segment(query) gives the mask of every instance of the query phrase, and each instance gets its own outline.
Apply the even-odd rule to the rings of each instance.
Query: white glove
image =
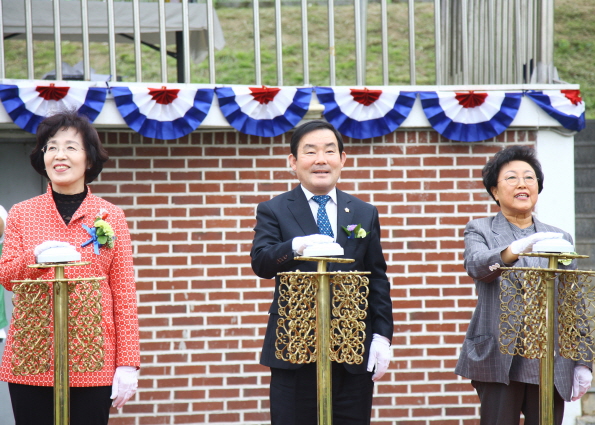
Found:
[[[295,237],[292,242],[292,249],[300,255],[302,255],[305,248],[315,245],[329,243],[333,243],[334,239],[328,235],[316,234],[302,237]]]
[[[390,361],[390,341],[384,336],[377,334],[373,334],[373,337],[370,348],[370,352],[366,371],[371,372],[375,369],[375,373],[372,377],[372,381],[378,381],[383,376],[387,369]]]
[[[564,235],[562,233],[550,232],[539,232],[525,238],[517,240],[511,243],[510,247],[513,254],[517,255],[521,253],[528,253],[532,252],[533,245],[537,242],[542,240],[551,239],[556,239],[563,238]]]
[[[34,248],[34,254],[36,258],[43,252],[48,249],[58,247],[68,247],[73,249],[75,250],[77,249],[69,244],[70,243],[58,241],[53,241],[49,240],[51,241],[46,241],[38,245]]]
[[[574,369],[573,390],[573,396],[571,400],[575,401],[579,399],[590,389],[592,380],[592,374],[589,368],[583,365],[576,365]]]
[[[135,367],[127,366],[120,366],[116,368],[113,381],[111,399],[114,399],[112,406],[120,409],[136,392],[138,385],[137,369]]]

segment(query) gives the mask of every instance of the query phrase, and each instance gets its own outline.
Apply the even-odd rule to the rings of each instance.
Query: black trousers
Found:
[[[36,386],[8,383],[12,406],[16,425],[54,425],[54,418],[53,387]],[[101,386],[99,387],[70,387],[70,425],[104,425],[108,424],[111,401],[111,386]]]
[[[509,385],[499,383],[471,381],[478,394],[481,403],[480,412],[480,425],[519,425],[520,421],[520,413],[523,413],[525,417],[524,425],[539,425],[539,386],[537,385],[511,381]],[[564,412],[564,401],[557,391],[555,391],[554,400],[554,425],[561,425],[563,420]]]
[[[271,368],[270,399],[271,425],[317,425],[317,397],[316,364],[311,362],[298,369],[290,370]],[[340,364],[333,362],[332,367],[333,425],[369,425],[370,421],[374,383],[371,379],[372,373],[358,374],[351,374]]]

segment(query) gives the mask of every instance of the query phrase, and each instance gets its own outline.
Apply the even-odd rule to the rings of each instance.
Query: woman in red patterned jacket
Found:
[[[31,154],[31,162],[36,171],[50,180],[47,193],[15,205],[10,211],[7,219],[3,252],[0,262],[0,283],[8,290],[13,290],[15,280],[36,279],[53,279],[54,271],[50,268],[31,268],[27,266],[37,263],[37,256],[49,247],[68,245],[80,253],[82,261],[91,264],[65,268],[66,278],[105,277],[99,282],[100,306],[84,305],[91,302],[83,297],[93,292],[83,285],[77,285],[76,293],[70,293],[69,344],[70,420],[71,425],[108,424],[110,404],[119,409],[137,390],[137,371],[140,365],[139,337],[135,286],[130,236],[123,210],[94,195],[87,185],[98,176],[108,158],[96,131],[86,119],[73,112],[62,112],[42,120],[37,130],[37,144]],[[0,369],[0,380],[8,382],[16,425],[53,424],[53,358],[51,309],[47,312],[46,323],[35,328],[27,317],[28,312],[16,305]],[[75,317],[72,311],[74,302],[78,302]],[[78,328],[73,327],[73,319],[78,321]]]

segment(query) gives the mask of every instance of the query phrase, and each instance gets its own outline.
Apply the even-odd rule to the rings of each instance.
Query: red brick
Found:
[[[273,138],[252,137],[233,131],[200,131],[170,142],[143,137],[131,132],[101,132],[110,141],[111,158],[93,191],[124,208],[131,229],[137,274],[143,369],[139,393],[130,406],[153,406],[151,411],[139,416],[124,409],[125,416],[113,415],[118,424],[268,422],[268,369],[258,365],[275,280],[256,278],[251,270],[249,253],[254,233],[256,205],[296,186],[298,181],[289,171],[287,161],[290,133]],[[345,138],[348,161],[338,187],[376,205],[380,213],[382,243],[388,268],[395,325],[392,366],[377,387],[373,416],[377,425],[403,424],[477,425],[478,399],[471,385],[452,373],[464,335],[477,300],[473,281],[463,269],[463,230],[471,218],[494,214],[499,210],[483,188],[480,171],[488,159],[509,141],[534,143],[536,131],[510,131],[502,137],[505,142],[490,141],[472,144],[447,141],[434,130],[400,130],[384,137],[362,140]],[[216,402],[218,410],[205,410],[189,413],[203,402]]]

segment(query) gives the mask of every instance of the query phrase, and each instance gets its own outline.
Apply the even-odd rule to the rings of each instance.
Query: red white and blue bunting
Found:
[[[352,138],[363,139],[382,136],[391,133],[398,128],[410,113],[416,98],[416,92],[403,92],[395,88],[387,87],[379,89],[338,87],[316,87],[315,91],[319,102],[324,105],[324,117],[342,134]]]
[[[232,87],[217,87],[216,91],[221,111],[231,126],[245,134],[264,137],[273,137],[278,136],[294,128],[308,111],[312,94],[312,88],[282,87],[284,88],[231,86]]]
[[[81,115],[86,115],[92,123],[102,110],[106,98],[107,88],[95,87],[77,83],[59,84],[54,83],[38,84],[28,81],[19,85],[0,85],[0,98],[5,109],[15,124],[26,131],[35,134],[39,123],[48,116],[58,111],[65,110],[75,110]]]
[[[119,86],[112,86],[111,90],[115,100],[117,108],[129,127],[144,136],[164,140],[176,139],[185,136],[198,128],[208,113],[211,106],[214,93],[213,88],[199,88],[182,85],[174,87],[170,86],[154,87],[133,86],[129,87]]]
[[[526,94],[549,115],[558,121],[565,128],[576,131],[580,131],[585,128],[586,124],[585,119],[585,104],[580,95],[580,90],[545,90],[541,91],[528,91]]]
[[[450,140],[466,142],[475,142],[490,139],[497,136],[506,130],[514,119],[520,106],[522,93],[507,93],[495,91],[480,93],[471,91],[462,93],[450,92],[419,92],[423,110],[431,125],[438,133]]]
[[[294,87],[260,87],[238,86],[221,87],[186,84],[162,86],[158,84],[134,84],[126,87],[123,83],[116,83],[110,88],[94,87],[92,82],[69,82],[42,83],[28,80],[15,84],[10,84],[0,84],[0,99],[5,110],[17,126],[31,133],[35,133],[38,125],[44,118],[60,110],[76,110],[93,122],[102,111],[108,89],[112,92],[118,110],[130,128],[146,137],[169,140],[182,137],[194,131],[202,124],[210,110],[215,92],[219,102],[219,109],[230,125],[242,133],[262,137],[275,137],[292,130],[303,118],[310,107],[313,89]],[[368,88],[364,87],[315,87],[319,103],[324,106],[324,117],[343,135],[360,140],[382,136],[396,131],[409,116],[418,94],[425,114],[431,125],[439,134],[452,141],[473,142],[492,139],[508,129],[517,114],[523,95],[529,97],[548,114],[569,130],[580,131],[585,127],[585,104],[578,90],[552,90],[516,92],[489,91],[485,92],[463,91],[413,92],[401,91],[393,87]]]

